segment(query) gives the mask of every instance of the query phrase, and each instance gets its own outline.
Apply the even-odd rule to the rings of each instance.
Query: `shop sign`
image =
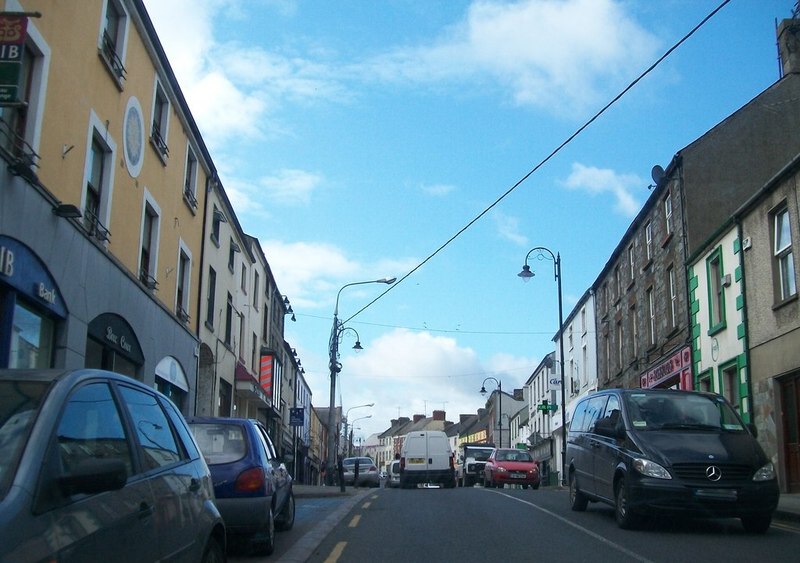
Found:
[[[673,354],[664,361],[657,365],[640,376],[640,388],[652,388],[657,386],[661,383],[679,375],[683,378],[683,374],[691,371],[691,351],[689,346],[685,346]]]
[[[36,302],[56,315],[62,318],[66,316],[66,308],[55,281],[39,258],[34,254],[32,250],[18,240],[5,236],[0,235],[0,282],[5,282],[32,301]]]
[[[19,86],[25,42],[27,31],[27,18],[16,15],[0,15],[0,104],[11,104],[19,102]]]

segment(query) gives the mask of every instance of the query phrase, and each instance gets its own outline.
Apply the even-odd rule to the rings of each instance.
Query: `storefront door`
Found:
[[[781,398],[783,418],[784,450],[787,487],[789,493],[800,493],[800,417],[798,417],[798,405],[800,405],[800,377],[795,377],[786,381],[781,384]]]

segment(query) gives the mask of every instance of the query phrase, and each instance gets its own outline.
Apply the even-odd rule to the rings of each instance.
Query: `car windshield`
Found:
[[[515,451],[498,451],[496,458],[499,461],[529,462],[531,462],[532,458],[528,452],[524,451]]]
[[[666,391],[662,393],[633,393],[625,396],[632,427],[643,430],[663,430],[667,429],[744,431],[744,426],[729,404],[720,396],[692,393],[684,393]]]
[[[471,457],[477,461],[487,461],[493,451],[493,448],[468,448],[465,457]]]
[[[343,460],[343,465],[346,467],[354,468],[357,459],[359,464],[359,469],[365,469],[374,464],[371,458],[361,457],[359,458],[347,458]]]
[[[190,423],[190,428],[206,461],[210,465],[229,463],[240,460],[245,456],[247,450],[243,427],[237,424],[213,423]]]
[[[0,499],[4,498],[16,471],[17,465],[39,407],[49,386],[48,382],[3,381],[0,384],[0,453]]]

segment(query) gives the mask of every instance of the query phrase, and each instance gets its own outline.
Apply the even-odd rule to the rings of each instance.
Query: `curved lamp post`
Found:
[[[560,253],[555,254],[546,247],[535,247],[527,253],[522,270],[518,275],[525,282],[529,281],[535,274],[531,270],[528,264],[528,260],[534,252],[538,252],[538,259],[551,259],[554,264],[554,275],[557,282],[558,300],[559,328],[560,359],[561,371],[561,408],[562,430],[561,465],[561,484],[566,486],[566,441],[567,437],[566,420],[565,382],[564,365],[564,342],[563,327],[562,292],[562,287],[561,264]]]
[[[344,418],[344,425],[345,423],[344,431],[344,436],[346,441],[347,439],[348,433],[349,413],[352,410],[359,408],[373,407],[375,403],[366,404],[354,406],[347,409],[346,414]],[[352,427],[352,424],[349,425]],[[351,432],[352,435],[352,429]]]
[[[353,422],[350,427],[350,435],[348,441],[348,457],[352,457],[352,446],[354,426],[355,422],[364,419],[372,418],[372,414],[360,417],[353,420]]]
[[[344,327],[338,316],[338,306],[341,293],[345,288],[356,285],[376,283],[391,284],[395,282],[396,277],[347,283],[339,289],[336,299],[329,345],[330,392],[327,428],[328,432],[327,439],[327,455],[326,480],[328,485],[333,485],[333,476],[336,465],[336,452],[335,439],[337,434],[335,422],[335,389],[336,377],[342,367],[338,360],[339,356],[338,346],[343,333],[347,330],[354,330]],[[357,339],[356,349],[361,349],[360,343]]]
[[[485,396],[487,393],[485,386],[486,381],[493,380],[496,384],[499,392],[498,405],[498,418],[499,438],[499,442],[498,447],[502,448],[502,384],[499,380],[492,377],[488,377],[484,379],[480,392],[481,395]]]

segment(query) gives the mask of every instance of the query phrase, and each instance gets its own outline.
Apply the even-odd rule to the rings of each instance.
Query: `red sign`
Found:
[[[686,377],[685,373],[691,373],[691,350],[689,346],[685,346],[673,354],[664,361],[640,376],[640,388],[651,388],[677,375],[681,375],[681,387],[683,388],[684,382],[683,381]]]
[[[260,385],[265,392],[268,398],[272,399],[273,371],[273,355],[266,355],[261,357],[260,363],[259,380]]]

